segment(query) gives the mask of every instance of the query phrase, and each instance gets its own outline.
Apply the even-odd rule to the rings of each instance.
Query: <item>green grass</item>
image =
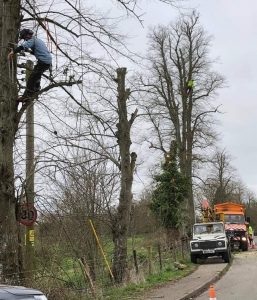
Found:
[[[128,238],[127,243],[128,253],[131,253],[134,248],[137,249],[139,249],[144,252],[147,252],[145,245],[146,244],[148,240],[146,237],[138,235],[139,236],[132,237],[134,238],[130,237]],[[104,239],[100,240],[100,241],[105,253],[110,256],[113,252],[114,248],[113,243],[111,240],[111,238],[106,238]]]
[[[86,287],[85,282],[83,277],[81,268],[79,262],[70,258],[67,258],[63,259],[62,269],[60,271],[63,280],[64,280],[66,288],[67,287]]]
[[[152,259],[153,257],[152,267],[155,274],[149,275],[141,275],[146,279],[138,283],[129,283],[128,285],[121,287],[110,287],[110,279],[108,275],[108,271],[106,269],[106,278],[101,278],[101,282],[98,282],[99,286],[102,290],[104,299],[117,300],[133,298],[138,298],[151,289],[165,284],[173,280],[176,280],[189,274],[196,268],[188,260],[182,262],[188,266],[185,270],[176,270],[173,266],[172,260],[170,252],[163,252],[163,270],[160,274],[158,270],[160,266],[157,257],[157,247],[152,244]],[[138,263],[141,264],[141,273],[143,267],[144,273],[148,273],[148,266],[147,262],[148,258],[148,253],[147,246],[149,246],[149,239],[142,236],[138,236],[128,240],[128,257],[129,265],[133,268],[133,258],[132,251],[136,248]],[[67,273],[63,277],[70,287],[75,286],[86,286],[78,264],[76,264],[70,259],[67,258],[63,260],[63,268]],[[103,242],[103,247],[109,261],[113,250],[113,243],[107,239]],[[178,256],[176,260],[180,260]],[[76,266],[76,270],[74,270],[74,266]]]
[[[138,297],[142,296],[146,292],[153,288],[155,288],[165,284],[171,281],[176,280],[185,276],[191,273],[196,267],[192,263],[187,263],[187,268],[183,270],[177,270],[169,268],[165,271],[159,274],[149,275],[144,282],[137,284],[129,284],[125,287],[121,287],[109,288],[104,294],[104,299],[118,300],[123,299],[128,299],[132,297],[136,299]]]
[[[102,265],[102,273],[97,274],[96,288],[100,294],[103,294],[103,299],[117,300],[126,299],[143,299],[139,297],[151,289],[162,285],[185,276],[192,272],[196,267],[186,260],[182,262],[188,266],[185,270],[176,270],[173,265],[173,256],[171,251],[162,251],[162,261],[163,271],[159,272],[160,268],[158,254],[158,250],[156,242],[147,236],[136,236],[128,239],[128,264],[130,269],[134,269],[133,250],[134,248],[137,253],[137,259],[140,271],[140,282],[138,279],[138,283],[129,283],[125,286],[121,287],[112,287],[110,283],[110,277],[107,268],[101,255],[99,257],[99,261]],[[87,280],[85,281],[83,274],[78,261],[75,258],[67,257],[58,247],[56,255],[58,259],[54,265],[53,265],[60,284],[65,289],[71,289],[70,293],[76,293],[76,289],[85,288],[89,288]],[[109,238],[105,237],[101,242],[105,253],[110,263],[113,252],[113,244]],[[149,269],[148,263],[149,247],[151,247],[152,275],[148,275]],[[177,255],[176,260],[181,262],[181,255]],[[91,295],[84,295],[85,299],[89,299]]]

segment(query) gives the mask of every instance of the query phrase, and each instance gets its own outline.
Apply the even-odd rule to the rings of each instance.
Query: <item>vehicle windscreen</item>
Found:
[[[194,234],[202,234],[219,233],[223,233],[224,231],[224,229],[222,224],[200,224],[198,225],[194,225]]]
[[[225,214],[224,217],[224,221],[225,223],[238,224],[243,224],[245,223],[245,219],[243,215],[229,214]]]

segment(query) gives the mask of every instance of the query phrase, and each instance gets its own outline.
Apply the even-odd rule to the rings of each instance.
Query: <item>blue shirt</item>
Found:
[[[16,49],[23,47],[22,48],[25,50],[31,49],[33,51],[33,55],[37,58],[37,60],[42,62],[46,64],[52,64],[52,59],[51,55],[44,42],[41,40],[35,37],[32,37],[32,38],[22,43],[22,45]]]

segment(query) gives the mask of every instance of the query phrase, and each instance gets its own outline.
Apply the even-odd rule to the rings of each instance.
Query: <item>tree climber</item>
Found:
[[[187,90],[186,91],[188,96],[193,90],[194,86],[194,79],[193,81],[192,79],[188,81],[187,84]]]
[[[40,90],[40,84],[41,78],[43,74],[46,70],[50,70],[52,63],[52,58],[50,53],[43,41],[33,36],[34,32],[29,29],[22,29],[19,34],[19,38],[25,40],[22,44],[13,50],[8,54],[8,59],[12,61],[14,54],[18,53],[24,50],[29,51],[37,58],[37,63],[27,81],[26,88],[23,95],[17,100],[20,102],[25,102],[37,92]]]

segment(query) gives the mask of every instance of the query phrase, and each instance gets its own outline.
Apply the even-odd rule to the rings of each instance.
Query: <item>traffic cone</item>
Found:
[[[216,293],[213,285],[210,285],[209,294],[209,300],[217,300],[216,295]]]

